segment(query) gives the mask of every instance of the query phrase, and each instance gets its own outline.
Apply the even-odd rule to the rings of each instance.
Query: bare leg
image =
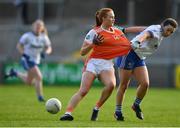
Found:
[[[19,72],[17,73],[17,77],[18,77],[25,83],[29,85],[31,85],[34,77],[31,72],[33,71],[28,71],[28,73],[23,73]]]
[[[146,93],[149,86],[149,79],[148,72],[146,66],[141,66],[143,67],[138,67],[134,69],[134,75],[136,79],[139,83],[139,85],[137,89],[137,91],[136,98],[132,107],[133,110],[135,111],[137,118],[142,120],[144,118],[143,115],[142,111],[140,107],[140,104]]]
[[[95,75],[93,73],[89,72],[84,72],[82,75],[81,85],[80,88],[77,93],[74,94],[70,100],[68,104],[66,112],[67,112],[71,113],[77,105],[88,92],[89,91],[92,84],[95,78]]]
[[[139,85],[137,89],[137,95],[136,93],[137,98],[141,99],[141,101],[144,97],[148,89],[149,85],[149,78],[148,71],[146,66],[141,66],[143,67],[139,67],[135,68],[134,73],[134,75],[139,84]]]
[[[93,73],[86,71],[87,72],[83,72],[82,76],[80,89],[73,95],[68,104],[65,114],[61,117],[60,118],[61,121],[65,121],[67,120],[71,121],[73,120],[73,116],[71,114],[75,108],[82,99],[88,92],[89,91],[91,86],[93,82],[96,77]]]
[[[111,94],[116,84],[115,76],[113,68],[112,70],[105,70],[100,73],[99,77],[101,81],[104,85],[104,87],[101,94],[100,98],[96,104],[95,108],[94,108],[92,113],[91,118],[92,121],[96,121],[98,116],[99,109],[105,102],[109,97]]]
[[[33,67],[35,68],[32,68],[30,72],[32,72],[32,73],[34,76],[34,82],[36,93],[38,97],[39,102],[40,101],[44,101],[43,96],[43,91],[42,80],[42,76],[41,72],[37,66]]]
[[[130,70],[120,69],[119,75],[120,79],[120,84],[117,90],[116,101],[116,105],[122,105],[123,103],[124,98],[126,90],[127,89],[130,82],[130,81],[132,74],[132,70]]]
[[[36,72],[37,76],[35,78],[35,84],[34,82],[37,94],[38,95],[39,95],[43,96],[43,92],[42,81],[42,75],[38,67],[35,67]]]
[[[117,90],[116,101],[116,109],[114,115],[114,116],[116,119],[116,120],[120,121],[124,121],[124,117],[122,111],[122,106],[125,95],[125,93],[129,85],[132,74],[132,70],[130,70],[120,69],[119,75],[120,79],[120,84]]]
[[[116,84],[115,76],[114,74],[114,70],[105,70],[107,71],[102,71],[100,75],[100,79],[103,84],[105,85],[102,91],[100,98],[97,103],[96,105],[97,109],[101,107],[109,97],[111,95],[114,88]]]
[[[23,73],[19,72],[17,73],[17,77],[19,77],[23,82],[27,83],[27,73]]]

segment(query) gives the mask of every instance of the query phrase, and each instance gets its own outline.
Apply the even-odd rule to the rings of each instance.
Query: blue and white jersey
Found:
[[[32,32],[28,32],[24,34],[23,34],[19,41],[20,44],[24,46],[24,54],[28,55],[30,57],[30,61],[32,61],[36,63],[37,64],[41,63],[40,62],[40,55],[42,51],[43,51],[45,47],[47,47],[51,45],[51,43],[47,35],[43,33],[38,36],[37,36]]]
[[[161,42],[163,38],[162,33],[162,29],[160,25],[151,25],[138,35],[130,41],[133,43],[138,40],[141,35],[145,32],[147,32],[147,31],[151,33],[152,36],[153,37],[141,43],[141,47],[134,50],[136,54],[141,58],[139,59],[144,59],[148,56],[149,56],[156,51],[158,47],[159,47]]]

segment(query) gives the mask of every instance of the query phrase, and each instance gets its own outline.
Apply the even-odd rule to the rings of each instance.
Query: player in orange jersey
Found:
[[[113,10],[109,8],[101,8],[96,14],[96,26],[92,29],[89,32],[86,36],[83,44],[81,48],[81,55],[83,56],[90,52],[92,50],[91,54],[90,54],[85,63],[84,69],[83,71],[80,89],[72,96],[71,100],[70,100],[65,113],[60,119],[61,121],[68,120],[70,121],[73,120],[73,116],[71,114],[75,108],[82,99],[88,92],[94,80],[97,78],[104,84],[104,87],[101,94],[100,98],[93,109],[93,114],[92,112],[91,120],[93,121],[97,120],[98,113],[100,108],[110,96],[116,84],[112,59],[118,56],[126,55],[131,49],[131,45],[127,38],[125,37],[123,32],[117,28],[113,27],[115,20],[115,18]]]

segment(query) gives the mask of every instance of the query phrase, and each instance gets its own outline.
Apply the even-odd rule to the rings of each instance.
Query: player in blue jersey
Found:
[[[39,63],[40,65],[40,59],[46,55],[44,54],[50,54],[52,51],[51,43],[47,34],[47,30],[46,29],[43,21],[41,20],[36,20],[32,25],[32,31],[26,33],[22,35],[17,45],[17,49],[21,55],[21,64],[23,67],[27,72],[26,74],[20,72],[13,69],[11,69],[9,73],[6,74],[6,78],[11,77],[18,77],[26,83],[26,84],[31,85],[33,84],[35,87],[37,95],[39,101],[45,101],[43,95],[42,78],[42,74],[38,66]]]
[[[163,38],[169,36],[174,33],[178,26],[177,22],[173,19],[171,18],[167,18],[159,25],[152,25],[148,27],[142,32],[134,38],[131,40],[133,49],[130,51],[128,55],[121,57],[118,58],[119,62],[117,65],[119,66],[120,70],[119,77],[120,75],[120,85],[117,92],[116,101],[116,106],[115,113],[114,115],[117,120],[123,121],[124,117],[122,112],[122,108],[123,100],[125,96],[126,89],[127,89],[130,82],[132,75],[136,79],[139,85],[137,89],[136,97],[134,102],[131,108],[135,111],[137,118],[142,119],[143,119],[143,115],[142,111],[140,107],[140,104],[144,97],[148,89],[149,85],[149,77],[148,72],[144,59],[156,51],[162,41]]]

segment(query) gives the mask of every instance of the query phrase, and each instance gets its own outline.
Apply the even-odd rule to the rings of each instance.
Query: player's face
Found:
[[[37,34],[39,34],[43,31],[44,27],[44,26],[42,22],[36,22],[33,27],[34,32]]]
[[[169,25],[165,26],[163,28],[163,36],[166,37],[170,36],[173,32],[174,34],[175,28],[173,26]]]
[[[103,20],[103,24],[104,24],[109,27],[113,26],[115,21],[115,16],[113,11],[109,11],[106,16]]]

